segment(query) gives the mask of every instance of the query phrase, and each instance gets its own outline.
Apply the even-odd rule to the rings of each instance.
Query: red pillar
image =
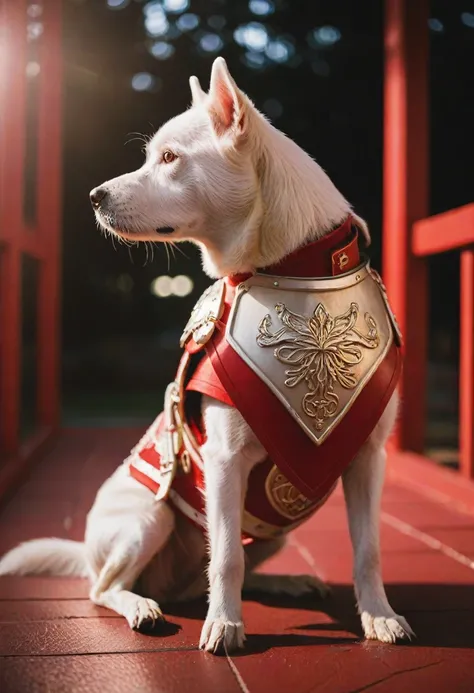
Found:
[[[40,62],[44,81],[40,92],[38,108],[38,211],[38,233],[43,250],[38,287],[38,368],[38,423],[56,431],[60,422],[60,272],[62,165],[62,20],[62,2],[55,0],[43,0],[44,40],[41,45]]]
[[[392,305],[404,335],[406,359],[401,381],[402,410],[395,441],[399,448],[422,452],[424,447],[427,344],[427,268],[425,260],[414,257],[411,248],[412,223],[428,215],[428,27],[428,0],[386,0],[384,111],[383,276]]]
[[[26,84],[24,79],[18,79],[19,71],[25,65],[26,47],[26,3],[21,0],[15,3],[10,0],[1,0],[0,7],[0,216],[0,410],[0,450],[5,456],[15,452],[19,443],[21,324],[21,256],[20,238],[22,223],[22,196],[24,149],[25,90]]]
[[[59,364],[60,360],[59,337],[59,268],[60,264],[61,204],[62,37],[61,16],[62,2],[58,0],[42,0],[37,21],[42,23],[44,30],[38,40],[38,59],[40,70],[34,77],[38,87],[36,130],[37,150],[35,178],[37,207],[35,219],[26,219],[24,214],[27,92],[27,25],[31,20],[27,13],[28,0],[0,0],[0,350],[0,496],[18,477],[31,456],[59,427]],[[37,320],[38,330],[36,349],[37,369],[37,427],[29,440],[20,440],[22,321],[22,258],[27,254],[38,262]]]

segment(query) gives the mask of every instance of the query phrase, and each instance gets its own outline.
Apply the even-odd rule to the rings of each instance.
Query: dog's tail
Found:
[[[0,560],[0,575],[18,575],[47,574],[55,576],[75,576],[86,577],[88,574],[84,543],[64,539],[52,538],[46,538],[29,541],[21,544],[10,551]]]

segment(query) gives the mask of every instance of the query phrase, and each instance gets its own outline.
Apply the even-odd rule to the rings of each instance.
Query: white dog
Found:
[[[99,223],[109,231],[132,241],[193,241],[201,249],[204,271],[212,278],[251,273],[280,261],[298,248],[323,237],[351,215],[368,243],[370,239],[366,224],[353,214],[349,204],[315,161],[267,121],[235,84],[222,57],[213,64],[209,94],[204,93],[195,77],[191,77],[192,107],[163,126],[149,142],[145,164],[138,170],[109,181],[90,193]],[[130,476],[125,463],[101,487],[87,519],[85,543],[45,538],[20,545],[0,560],[0,574],[47,573],[57,575],[86,575],[92,580],[91,601],[121,613],[135,629],[163,618],[157,602],[193,598],[209,591],[209,607],[199,646],[207,651],[232,650],[244,646],[241,594],[243,588],[298,595],[315,589],[323,596],[328,588],[315,577],[264,576],[252,570],[282,546],[282,538],[243,547],[241,539],[242,502],[251,470],[268,456],[266,451],[237,409],[204,396],[201,405],[207,438],[201,450],[205,476],[208,541],[200,529]],[[342,476],[354,554],[355,591],[365,637],[389,643],[413,634],[405,619],[393,612],[387,600],[380,572],[379,509],[386,457],[385,444],[397,415],[397,397],[394,393],[372,433]],[[144,598],[131,591],[137,583]]]

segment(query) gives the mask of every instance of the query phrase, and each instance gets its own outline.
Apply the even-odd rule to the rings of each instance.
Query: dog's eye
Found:
[[[162,162],[168,164],[173,162],[177,157],[175,153],[170,150],[165,150],[162,155]]]

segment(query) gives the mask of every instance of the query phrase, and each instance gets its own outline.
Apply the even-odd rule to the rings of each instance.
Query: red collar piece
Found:
[[[313,277],[336,276],[352,270],[360,264],[360,256],[358,246],[358,232],[353,226],[353,220],[350,215],[343,224],[322,238],[298,249],[287,256],[280,262],[259,270],[260,273],[276,276],[299,277],[304,278]],[[252,274],[237,274],[228,278],[229,285],[236,286],[249,278]]]

